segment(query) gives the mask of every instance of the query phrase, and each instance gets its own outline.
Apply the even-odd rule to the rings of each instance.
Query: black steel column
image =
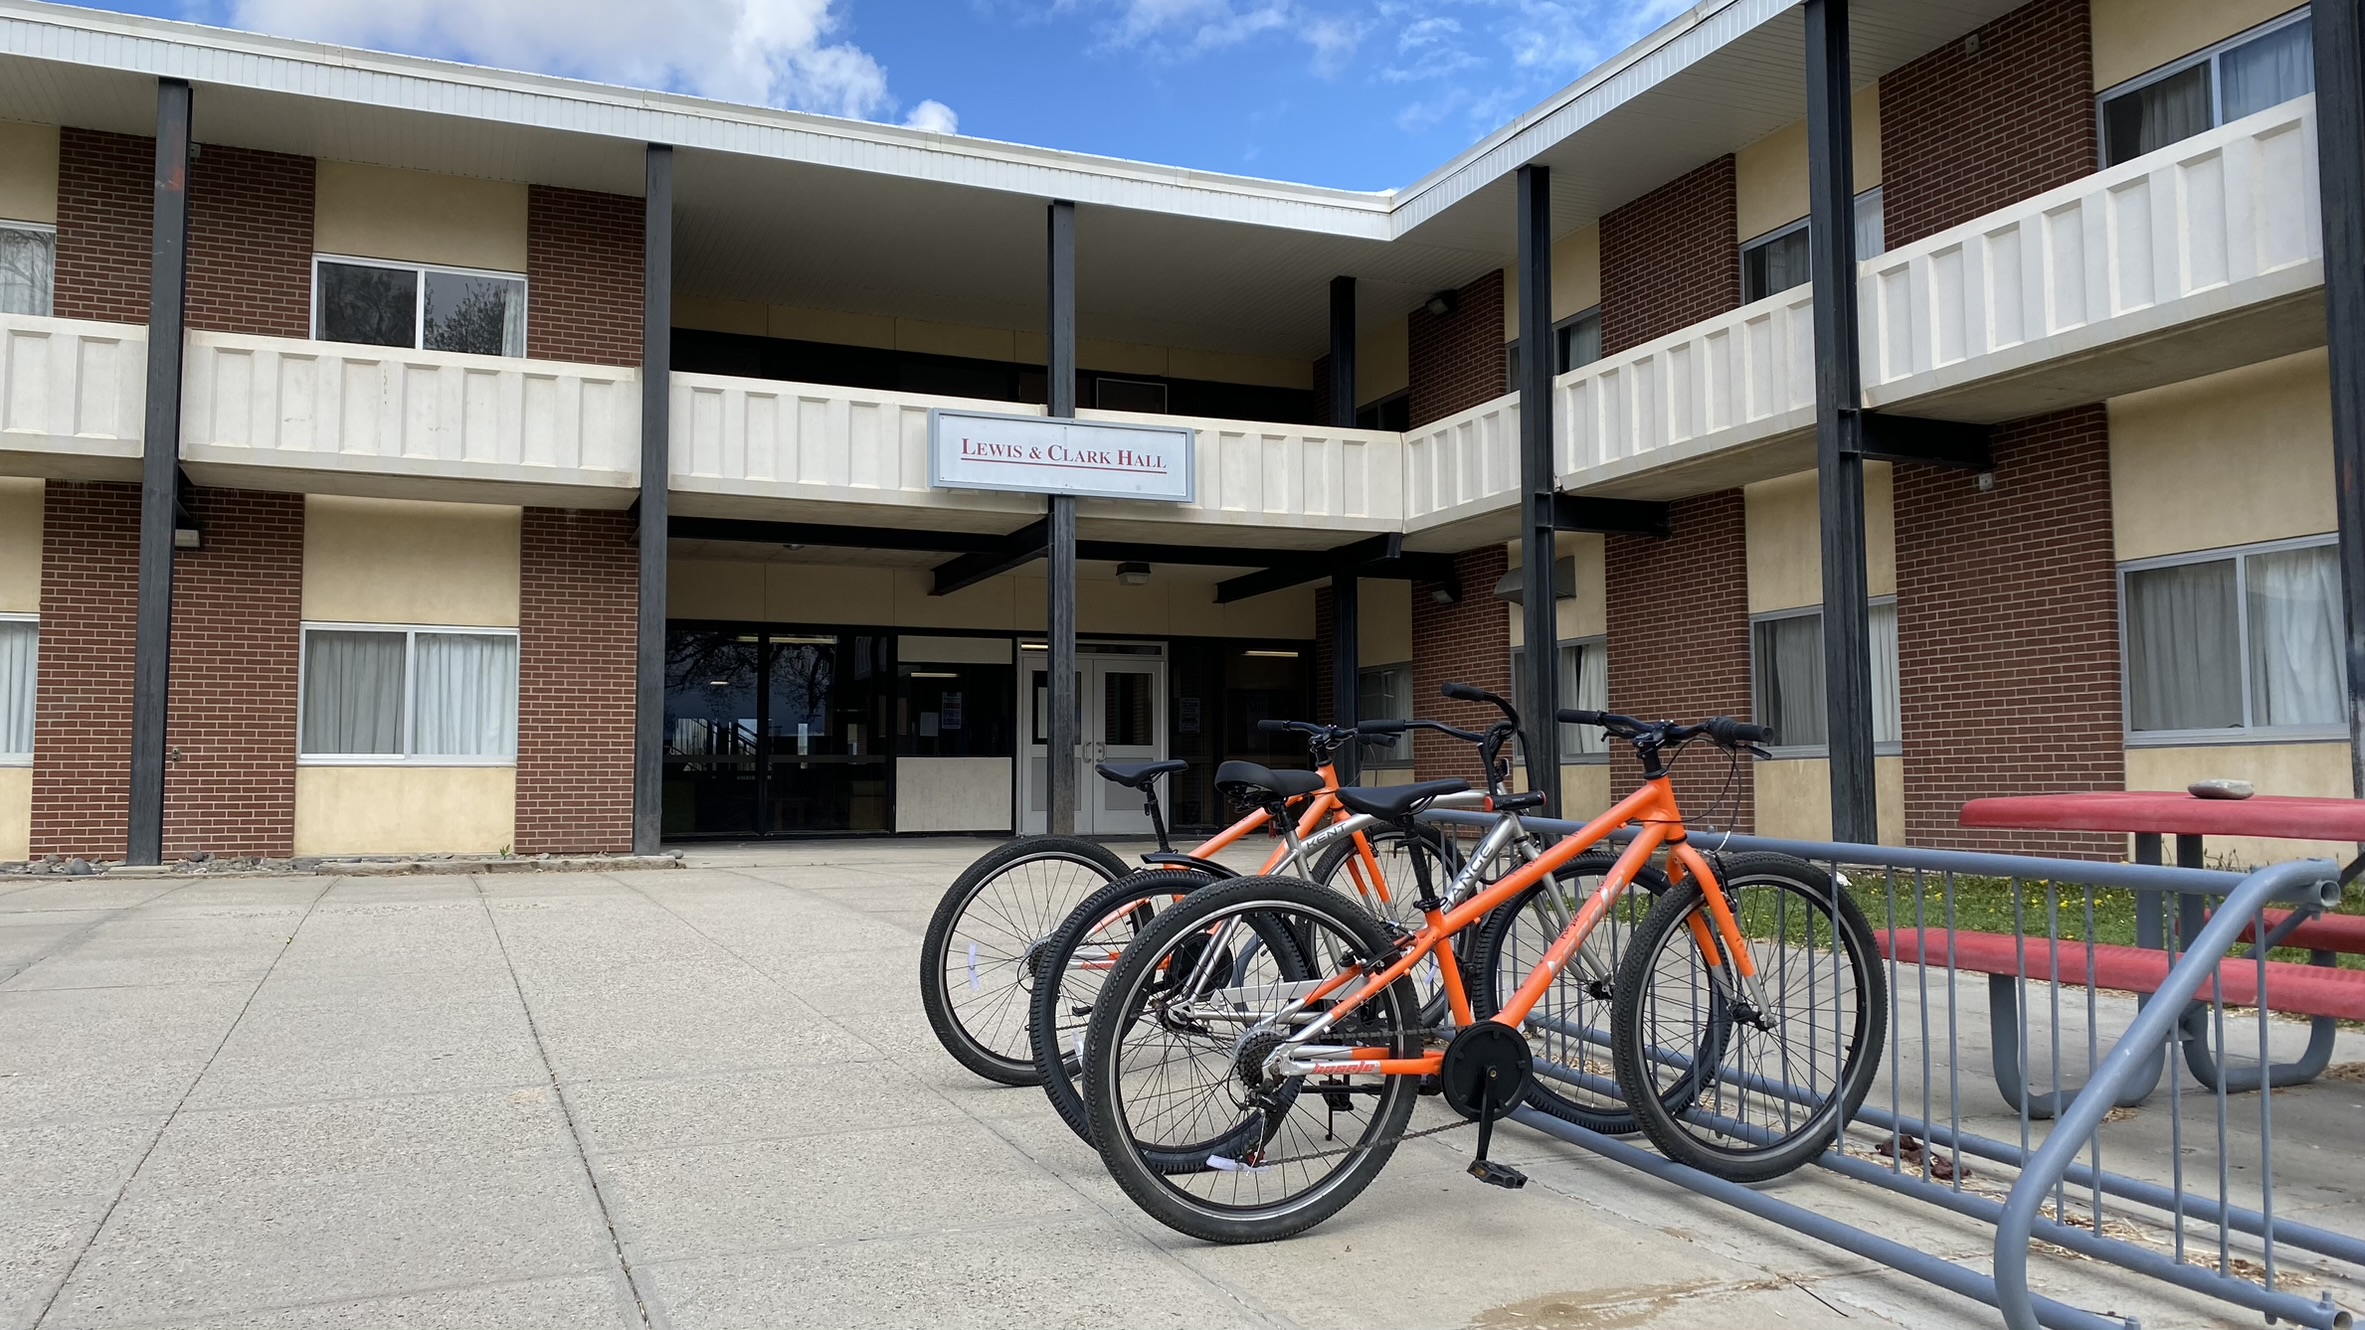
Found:
[[[158,91],[138,593],[128,821],[127,863],[149,865],[161,863],[166,779],[172,595],[184,337],[187,218],[192,102],[190,85],[178,79],[160,79]]]
[[[2324,235],[2332,427],[2344,611],[2353,793],[2365,798],[2365,155],[2365,23],[2360,23],[2359,0],[2316,0],[2313,9],[2321,209]]]
[[[1549,174],[1546,166],[1531,164],[1519,169],[1517,183],[1517,285],[1521,350],[1517,388],[1521,412],[1520,461],[1522,504],[1523,606],[1526,707],[1521,718],[1529,788],[1545,792],[1551,814],[1562,815],[1556,685],[1557,643],[1555,476],[1551,393],[1555,366],[1551,311]]]
[[[1864,497],[1857,294],[1853,209],[1850,53],[1846,0],[1807,0],[1805,8],[1811,254],[1816,364],[1817,430],[1828,744],[1833,838],[1845,842],[1872,843],[1878,839]]]
[[[1351,276],[1337,276],[1330,283],[1329,365],[1330,418],[1326,423],[1335,427],[1353,427],[1356,419],[1357,330],[1356,279]]]
[[[670,349],[673,194],[673,148],[651,143],[645,153],[644,269],[638,592],[634,774],[633,852],[637,854],[657,854],[662,838],[664,672],[666,657],[670,456]]]
[[[1047,673],[1046,782],[1047,830],[1052,834],[1073,834],[1075,828],[1078,731],[1076,621],[1076,516],[1073,496],[1051,495],[1047,525],[1046,614]],[[1049,206],[1047,360],[1049,414],[1054,417],[1074,417],[1076,405],[1075,204],[1057,200]]]

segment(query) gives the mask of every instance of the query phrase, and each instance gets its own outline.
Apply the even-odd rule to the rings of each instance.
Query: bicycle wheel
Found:
[[[954,881],[938,904],[923,940],[919,980],[924,1011],[939,1041],[958,1062],[984,1078],[1010,1085],[1035,1084],[1036,1074],[1027,1032],[1025,995],[1031,990],[1035,952],[1083,897],[1128,871],[1124,861],[1103,846],[1073,837],[1033,836],[1010,841],[980,857]]]
[[[1354,958],[1386,951],[1389,936],[1357,903],[1327,888],[1294,879],[1258,877],[1210,886],[1165,912],[1126,950],[1104,985],[1086,1033],[1084,1079],[1094,1142],[1118,1185],[1154,1219],[1190,1236],[1227,1244],[1283,1238],[1317,1224],[1358,1195],[1389,1159],[1415,1104],[1415,1077],[1369,1075],[1272,1079],[1263,1066],[1288,1031],[1268,1021],[1307,984],[1291,981],[1270,942],[1251,969],[1223,988],[1185,980],[1193,951],[1253,932],[1311,940],[1311,979],[1336,974]],[[1399,980],[1334,1027],[1335,1042],[1411,1057],[1423,1043],[1413,985]]]
[[[1717,872],[1758,973],[1758,984],[1731,986],[1736,976],[1698,883],[1687,883],[1664,894],[1630,941],[1616,987],[1612,1035],[1618,1076],[1645,1132],[1666,1156],[1735,1182],[1761,1182],[1785,1175],[1829,1147],[1864,1097],[1877,1070],[1887,1022],[1885,972],[1863,910],[1829,874],[1803,861],[1767,853],[1723,856]],[[1704,1069],[1684,1053],[1701,1045],[1701,1022],[1730,1022],[1711,1067]],[[1689,1079],[1699,1087],[1672,1110],[1660,1097]],[[1717,947],[1713,970],[1703,950],[1702,936]]]
[[[1619,966],[1635,932],[1655,900],[1667,890],[1667,878],[1655,868],[1644,865],[1631,889],[1612,904],[1568,963],[1561,967],[1521,1025],[1529,1043],[1535,1072],[1526,1101],[1531,1107],[1603,1134],[1626,1135],[1639,1130],[1633,1110],[1626,1105],[1611,1053],[1612,1001]],[[1476,930],[1477,939],[1463,965],[1474,1016],[1487,1020],[1503,1010],[1609,873],[1617,858],[1612,852],[1579,855],[1547,880],[1535,884],[1498,909]],[[1704,1043],[1718,1033],[1715,1024],[1703,1025]]]
[[[1030,996],[1030,1038],[1037,1076],[1056,1112],[1083,1140],[1092,1140],[1083,1090],[1077,1083],[1085,1029],[1106,977],[1124,950],[1157,916],[1183,896],[1223,879],[1196,870],[1153,868],[1130,873],[1085,899],[1040,948],[1038,978]],[[1039,976],[1058,976],[1054,983]]]
[[[1312,880],[1356,898],[1375,917],[1412,931],[1425,923],[1414,903],[1418,893],[1415,857],[1426,858],[1433,887],[1442,895],[1461,863],[1441,836],[1424,830],[1409,834],[1394,826],[1373,826],[1360,833],[1371,850],[1372,862],[1365,862],[1353,837],[1344,839],[1327,848],[1315,863]],[[1424,957],[1410,976],[1421,999],[1422,1024],[1432,1026],[1445,1021],[1449,1005],[1438,957]],[[1374,881],[1373,863],[1379,870]]]

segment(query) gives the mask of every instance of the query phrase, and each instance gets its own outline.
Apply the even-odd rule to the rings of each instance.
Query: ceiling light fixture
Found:
[[[1431,316],[1441,318],[1451,315],[1458,307],[1458,290],[1444,290],[1432,294],[1425,303],[1424,308]]]
[[[1151,579],[1151,566],[1146,562],[1130,561],[1117,564],[1116,577],[1119,583],[1128,586],[1143,586]]]

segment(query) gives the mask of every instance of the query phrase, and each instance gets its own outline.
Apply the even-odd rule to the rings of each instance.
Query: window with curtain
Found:
[[[299,751],[304,758],[497,764],[515,760],[518,640],[514,634],[452,629],[340,627],[305,628]]]
[[[2304,8],[2106,91],[2099,96],[2106,165],[2115,165],[2313,91],[2312,23]]]
[[[45,316],[53,314],[55,239],[54,228],[31,224],[0,221],[0,313]]]
[[[2182,741],[2268,732],[2303,737],[2335,737],[2345,732],[2346,682],[2342,659],[2341,586],[2335,547],[2328,540],[2310,540],[2128,565],[2122,575],[2127,715],[2131,737]]]
[[[1753,687],[1756,722],[1775,729],[1775,746],[1795,756],[1817,755],[1828,747],[1828,716],[1820,609],[1763,615],[1752,622]],[[1897,610],[1894,598],[1884,597],[1868,604],[1875,753],[1894,756],[1902,740]]]
[[[1811,281],[1811,228],[1808,220],[1801,219],[1743,244],[1741,254],[1745,303],[1752,303]],[[1873,258],[1885,252],[1885,212],[1882,188],[1875,186],[1856,195],[1853,205],[1853,227],[1857,259]]]
[[[313,333],[319,340],[513,357],[525,355],[526,283],[523,276],[356,259],[316,258]]]
[[[38,621],[30,616],[0,616],[0,765],[29,765],[33,754],[36,675],[38,659]]]
[[[1559,644],[1555,688],[1560,708],[1607,710],[1606,667],[1606,638],[1596,637]],[[1607,760],[1607,739],[1597,726],[1560,725],[1559,748],[1565,762]],[[1527,701],[1524,648],[1512,649],[1513,706],[1520,711],[1523,723],[1540,723],[1546,718],[1534,714]]]
[[[1409,662],[1358,669],[1356,713],[1357,719],[1409,719],[1413,718],[1412,668]],[[1359,744],[1359,763],[1364,768],[1408,768],[1414,764],[1414,739],[1408,734],[1396,737],[1395,742],[1365,741]]]
[[[1597,306],[1560,321],[1553,326],[1554,376],[1601,359],[1602,353],[1601,310]],[[1521,360],[1520,342],[1515,339],[1505,344],[1506,391],[1518,391]]]

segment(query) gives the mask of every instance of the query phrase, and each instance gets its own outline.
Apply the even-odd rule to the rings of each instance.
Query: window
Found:
[[[314,335],[317,340],[512,357],[525,355],[526,283],[519,275],[388,263],[372,260],[321,257],[315,261]]]
[[[2343,622],[2337,553],[2328,537],[2129,564],[2122,572],[2128,726],[2131,737],[2159,742],[2274,734],[2290,737],[2344,737],[2347,687],[2342,662]]]
[[[299,745],[302,758],[373,762],[416,760],[434,765],[505,765],[515,760],[518,640],[513,631],[308,624],[304,630]]]
[[[1606,709],[1606,638],[1597,637],[1559,644],[1555,689],[1560,707],[1596,710]],[[1607,739],[1599,727],[1562,724],[1559,731],[1559,749],[1565,763],[1607,761]],[[1526,695],[1523,648],[1512,649],[1513,703],[1525,724],[1542,723],[1546,718],[1532,714]]]
[[[899,665],[896,753],[901,756],[956,757],[1010,757],[1015,740],[1016,676],[1012,664],[906,662]]]
[[[1097,409],[1115,410],[1140,413],[1163,414],[1168,410],[1168,385],[1162,382],[1108,377],[1096,378],[1094,385],[1094,404]]]
[[[1755,719],[1775,730],[1775,745],[1786,757],[1822,756],[1828,747],[1828,700],[1826,695],[1823,632],[1819,607],[1757,616],[1752,623],[1752,641]],[[1871,673],[1875,752],[1881,755],[1897,755],[1902,734],[1898,676],[1898,631],[1895,599],[1881,597],[1868,606],[1872,654]]]
[[[1742,248],[1744,303],[1753,303],[1811,281],[1810,224],[1804,218],[1748,242]],[[1853,202],[1856,256],[1859,260],[1878,256],[1885,251],[1885,217],[1882,188],[1877,186],[1858,194]]]
[[[53,312],[55,228],[34,224],[0,220],[0,314],[50,316]]]
[[[1363,406],[1356,412],[1356,428],[1406,433],[1410,428],[1410,400],[1409,389],[1388,395]]]
[[[1555,353],[1555,376],[1598,360],[1602,354],[1602,329],[1600,308],[1596,306],[1557,322],[1552,328]],[[1519,341],[1515,340],[1506,345],[1506,382],[1510,391],[1517,391],[1521,360]]]
[[[1358,670],[1355,716],[1359,719],[1413,719],[1412,666],[1407,662]],[[1359,745],[1359,763],[1363,769],[1410,768],[1414,761],[1412,735],[1395,736],[1393,742],[1366,740]]]
[[[0,765],[29,765],[32,759],[36,676],[38,657],[38,620],[32,615],[0,615]]]
[[[2304,8],[2108,90],[2098,97],[2106,165],[2115,165],[2313,91],[2312,22]]]

